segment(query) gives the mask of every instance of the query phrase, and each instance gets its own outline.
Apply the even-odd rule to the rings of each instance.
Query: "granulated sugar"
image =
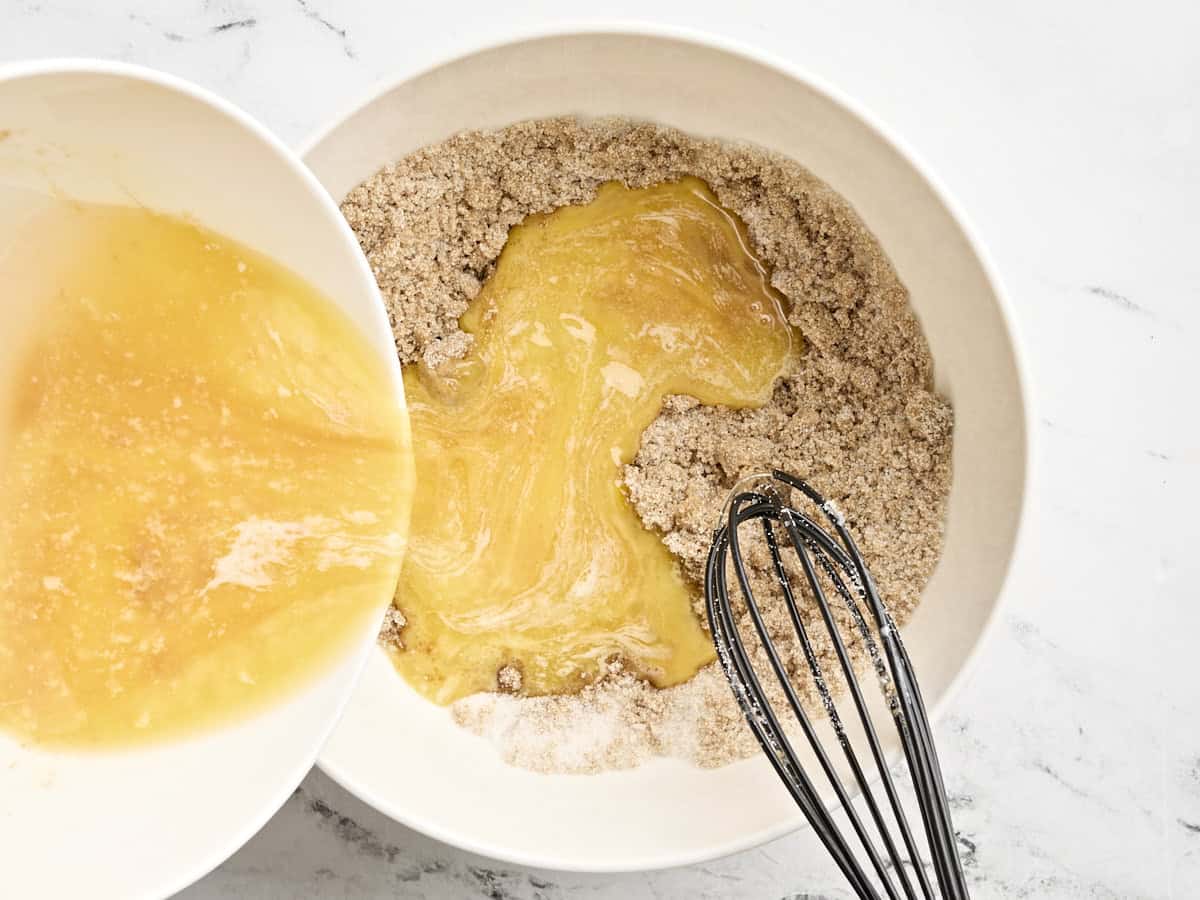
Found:
[[[759,148],[696,138],[665,127],[619,120],[554,119],[522,123],[498,131],[463,133],[397,161],[351,192],[341,207],[365,250],[387,302],[401,363],[430,365],[465,354],[471,339],[456,324],[500,255],[509,228],[528,215],[591,200],[600,184],[614,179],[636,188],[693,175],[707,181],[723,204],[746,221],[755,253],[773,272],[772,283],[790,301],[789,318],[804,336],[805,352],[778,381],[771,402],[756,411],[706,407],[687,397],[672,397],[644,435],[638,455],[622,474],[632,503],[645,525],[659,533],[688,576],[698,585],[712,530],[731,486],[742,476],[778,467],[807,478],[842,509],[883,595],[899,623],[908,619],[940,553],[945,501],[949,489],[952,410],[932,389],[932,361],[905,291],[875,239],[844,200],[800,165]],[[498,675],[498,693],[471,696],[452,707],[457,722],[492,739],[507,761],[545,771],[585,772],[633,766],[655,755],[676,756],[715,767],[758,751],[721,672],[714,663],[680,686],[658,690],[622,672],[618,663],[609,676],[574,696],[521,697],[519,672]],[[785,665],[811,700],[807,670],[782,609],[772,609],[767,627],[781,642]],[[748,547],[753,580],[766,578],[765,553]],[[819,625],[812,630],[823,664],[832,664],[831,648]],[[398,642],[403,631],[394,617],[381,638]],[[862,647],[852,642],[851,653],[861,659]]]

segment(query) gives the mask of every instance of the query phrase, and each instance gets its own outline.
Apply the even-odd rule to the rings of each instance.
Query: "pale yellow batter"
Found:
[[[120,745],[230,720],[282,694],[330,660],[377,615],[397,579],[412,485],[407,422],[380,358],[329,300],[275,263],[219,235],[140,210],[80,206],[44,220],[0,264],[6,283],[43,292],[41,325],[17,369],[15,393],[3,407],[4,464],[0,477],[0,728],[37,743],[73,746]]]
[[[467,355],[433,370],[411,367],[405,373],[418,473],[411,537],[396,600],[407,621],[393,658],[398,669],[421,693],[442,704],[497,685],[498,669],[518,670],[525,694],[578,691],[615,658],[660,687],[682,682],[713,658],[711,643],[692,610],[692,594],[660,538],[643,528],[619,486],[620,466],[634,457],[642,430],[656,417],[665,395],[688,394],[707,404],[758,405],[768,400],[772,384],[798,346],[762,268],[750,253],[741,227],[697,178],[640,190],[607,184],[592,203],[530,218],[512,230],[496,269],[461,321],[475,339]]]

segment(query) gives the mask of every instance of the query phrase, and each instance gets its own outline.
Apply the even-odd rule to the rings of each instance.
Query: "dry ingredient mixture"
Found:
[[[952,409],[932,388],[932,360],[907,296],[883,251],[846,201],[800,165],[763,149],[693,137],[663,126],[612,119],[583,121],[567,118],[520,123],[494,132],[467,132],[412,153],[351,191],[341,207],[368,256],[389,308],[401,362],[434,366],[464,355],[472,339],[457,322],[489,275],[512,227],[531,214],[590,201],[604,182],[616,180],[637,188],[697,175],[746,224],[754,253],[772,270],[772,285],[790,301],[789,320],[802,333],[805,349],[762,408],[742,410],[702,405],[687,396],[673,396],[643,435],[639,452],[622,474],[630,501],[646,526],[660,534],[688,577],[698,585],[710,535],[731,485],[744,476],[777,467],[803,475],[843,510],[894,617],[902,623],[910,616],[939,555],[950,476]],[[758,752],[719,667],[710,664],[684,685],[658,690],[613,663],[607,675],[575,695],[521,697],[519,672],[498,672],[497,692],[469,696],[452,706],[458,723],[491,739],[510,763],[542,771],[589,772],[634,766],[654,756],[675,756],[715,767]],[[781,608],[767,623],[784,645],[784,662],[810,697],[807,670]],[[384,641],[403,640],[403,614],[397,613],[384,628]],[[812,631],[827,672],[833,656],[818,627]],[[767,576],[763,556],[751,554],[754,579]]]

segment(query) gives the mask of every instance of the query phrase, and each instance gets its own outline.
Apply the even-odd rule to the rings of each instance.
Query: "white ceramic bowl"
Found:
[[[237,239],[292,268],[338,302],[391,364],[397,399],[402,403],[402,386],[385,313],[367,263],[328,194],[284,146],[234,107],[175,78],[126,65],[81,61],[56,61],[0,68],[0,126],[8,133],[0,143],[0,245],[54,194],[90,201],[141,205],[184,216]],[[336,661],[289,698],[240,724],[145,749],[99,753],[54,753],[21,746],[0,734],[0,893],[7,897],[143,898],[168,896],[211,869],[245,842],[282,804],[308,771],[346,701],[375,639],[375,620]],[[16,297],[0,301],[0,363],[12,357]]]
[[[481,50],[387,85],[309,142],[304,159],[336,199],[380,167],[408,152],[464,129],[499,127],[522,119],[567,114],[616,114],[669,124],[695,134],[750,141],[799,160],[849,200],[880,240],[910,291],[936,360],[937,384],[957,408],[952,485],[943,558],[905,635],[931,710],[943,709],[994,616],[1016,539],[1026,487],[1027,417],[1022,378],[1003,296],[982,251],[951,203],[907,153],[854,104],[786,64],[711,40],[641,29],[639,33],[591,32],[543,35]],[[659,761],[632,771],[591,776],[542,776],[505,766],[486,742],[454,727],[445,711],[420,699],[393,671],[382,653],[375,653],[345,715],[319,762],[336,781],[393,818],[442,840],[490,856],[551,869],[632,870],[687,864],[742,849],[782,834],[803,822],[765,760],[755,759],[707,772],[676,761]]]

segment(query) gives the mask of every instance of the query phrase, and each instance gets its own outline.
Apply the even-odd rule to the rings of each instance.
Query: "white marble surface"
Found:
[[[1029,544],[1017,567],[1007,611],[971,682],[938,730],[964,856],[978,897],[1200,897],[1200,687],[1192,664],[1200,646],[1200,528],[1193,510],[1200,497],[1200,356],[1192,343],[1200,338],[1200,7],[1187,3],[890,2],[672,3],[605,3],[605,14],[682,24],[735,36],[795,60],[856,96],[909,141],[956,194],[991,248],[1013,298],[1035,385],[1038,477]],[[287,0],[0,2],[0,60],[74,54],[122,58],[173,71],[224,94],[296,142],[384,77],[519,28],[594,18],[600,6],[564,2],[415,4]],[[529,871],[472,857],[393,824],[314,771],[283,810],[244,849],[182,896],[192,900],[345,897],[617,898],[700,897],[765,898],[848,896],[807,831],[708,865],[656,874],[593,877]]]

